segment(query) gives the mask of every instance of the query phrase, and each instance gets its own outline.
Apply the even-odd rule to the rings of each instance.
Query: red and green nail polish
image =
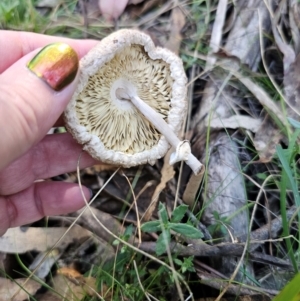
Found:
[[[68,44],[62,43],[54,43],[46,46],[40,51],[34,57],[27,65],[30,70],[40,78],[44,80],[50,87],[56,91],[60,91],[73,81],[76,76],[79,66],[79,59],[77,54]]]

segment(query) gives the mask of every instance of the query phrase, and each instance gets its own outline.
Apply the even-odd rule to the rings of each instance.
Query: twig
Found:
[[[273,295],[277,295],[279,292],[275,290],[271,290],[243,285],[243,286],[239,285],[229,284],[227,291],[229,293],[236,296],[241,295],[254,295],[258,293],[263,293]],[[219,290],[224,290],[225,283],[226,283],[223,279],[219,279],[214,277],[212,277],[207,273],[200,271],[196,272],[200,278],[200,282],[211,287],[215,288]]]
[[[245,243],[223,243],[212,246],[209,246],[204,243],[200,245],[191,245],[185,246],[179,243],[172,241],[169,245],[171,252],[178,255],[183,256],[191,256],[214,257],[224,257],[241,256],[245,247]],[[254,261],[271,264],[279,267],[286,268],[292,268],[290,262],[267,254],[263,254],[259,252],[253,252],[248,254],[249,258]],[[144,251],[148,253],[155,254],[156,246],[156,242],[142,242],[139,248]],[[251,242],[250,240],[250,245],[258,242]]]
[[[212,31],[210,43],[209,45],[210,49],[207,60],[205,68],[205,72],[206,71],[212,68],[216,61],[216,59],[213,55],[212,57],[211,54],[215,53],[220,49],[220,45],[222,36],[222,30],[224,25],[226,14],[228,1],[226,0],[220,0],[217,8],[216,15]]]

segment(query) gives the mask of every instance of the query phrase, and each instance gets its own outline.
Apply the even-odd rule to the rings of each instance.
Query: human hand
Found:
[[[47,135],[48,130],[55,124],[61,125],[61,115],[76,88],[77,78],[78,59],[85,55],[97,42],[89,40],[74,40],[22,32],[0,31],[0,126],[1,130],[0,141],[0,235],[4,234],[8,228],[30,223],[48,215],[63,214],[77,210],[85,204],[80,190],[77,184],[47,181],[37,181],[75,170],[82,146],[78,145],[68,133]],[[95,160],[84,152],[80,161],[80,169],[95,164]],[[57,63],[58,58],[57,53],[59,46],[55,44],[39,52],[40,48],[55,42],[67,43],[71,48],[64,44],[60,44],[62,48],[60,61]],[[83,186],[83,193],[88,201],[90,198],[90,191]],[[57,74],[58,65],[63,67]],[[53,71],[57,77],[53,79]],[[69,69],[69,74],[64,70]]]

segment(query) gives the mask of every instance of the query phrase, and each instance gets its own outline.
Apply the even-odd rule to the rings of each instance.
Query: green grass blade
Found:
[[[292,280],[289,284],[287,284],[284,288],[273,300],[274,301],[300,301],[300,285],[299,287],[300,279],[300,273],[298,273]]]
[[[287,183],[288,179],[285,171],[283,169],[280,184],[280,204],[282,221],[283,231],[283,236],[284,236],[288,237],[285,241],[286,241],[287,251],[294,268],[295,271],[298,272],[298,268],[292,245],[291,239],[288,236],[290,235],[289,230],[289,222],[287,218],[286,207],[286,193]]]
[[[294,197],[295,203],[297,207],[300,207],[300,198],[297,185],[292,173],[292,171],[286,158],[284,154],[284,152],[281,146],[279,144],[276,148],[276,150],[278,157],[287,176],[290,184],[292,188],[292,190]],[[300,221],[300,211],[298,211],[298,216]]]

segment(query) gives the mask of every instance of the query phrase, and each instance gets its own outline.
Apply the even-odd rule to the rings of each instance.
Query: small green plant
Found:
[[[98,290],[103,298],[108,300],[118,301],[122,299],[140,301],[145,300],[145,295],[159,295],[159,300],[168,300],[168,288],[174,285],[173,273],[167,268],[152,261],[147,261],[142,255],[119,242],[119,240],[115,240],[112,244],[119,247],[118,251],[115,257],[107,261],[101,266],[94,266],[92,270],[92,274],[97,280],[97,284]],[[188,271],[192,271],[192,257],[187,258],[189,259],[183,261],[179,260],[175,264],[179,266],[182,273]],[[120,237],[123,241],[128,241],[133,234],[133,227],[131,224]],[[95,297],[91,298],[83,300],[95,301],[99,299]],[[143,287],[140,286],[142,282]]]
[[[160,220],[147,222],[140,227],[143,232],[161,232],[158,238],[156,245],[156,255],[162,255],[166,251],[167,247],[171,240],[171,230],[186,237],[194,239],[201,238],[203,237],[203,233],[201,231],[190,225],[185,223],[180,223],[186,212],[189,206],[185,205],[181,205],[176,208],[173,212],[170,219],[169,219],[167,211],[165,205],[159,203],[159,209],[158,213],[159,213]]]
[[[177,258],[174,258],[174,263],[180,267],[180,272],[183,274],[187,272],[195,272],[195,270],[193,262],[194,257],[192,256],[187,257],[183,258],[183,261]]]
[[[230,224],[227,216],[221,217],[219,213],[215,211],[213,213],[215,223],[208,226],[208,230],[210,233],[210,234],[214,236],[216,234],[221,233],[225,236],[228,231],[226,227],[230,227]]]
[[[300,205],[300,200],[298,180],[298,169],[296,161],[297,161],[297,156],[300,154],[299,147],[297,140],[300,134],[300,123],[294,120],[289,118],[289,121],[293,127],[294,126],[296,130],[292,134],[290,137],[289,142],[287,149],[283,149],[279,144],[276,148],[276,153],[282,168],[281,173],[280,181],[278,185],[280,189],[280,204],[283,230],[283,234],[286,238],[286,243],[288,254],[293,265],[295,272],[298,272],[298,264],[294,252],[295,245],[292,242],[290,236],[290,222],[287,217],[287,213],[286,211],[288,206],[287,201],[287,197],[290,193],[288,192],[291,191],[295,204],[299,209]],[[298,210],[298,222],[300,219],[300,214]],[[300,233],[300,226],[298,226],[298,233]]]
[[[3,26],[8,22],[9,22],[14,19],[15,14],[15,9],[19,6],[19,2],[17,1],[10,1],[10,3],[8,3],[5,1],[0,3],[0,21],[1,27]]]
[[[142,257],[141,255],[133,251],[125,245],[120,244],[119,239],[112,242],[114,246],[118,246],[119,250],[115,257],[105,262],[102,267],[95,266],[92,273],[96,278],[99,291],[104,287],[106,288],[103,293],[103,298],[105,299],[112,294],[113,294],[112,300],[120,300],[120,296],[124,296],[130,300],[143,300],[144,294],[139,285],[137,275],[143,280],[147,273],[146,270],[146,266],[141,265],[137,265],[137,270],[134,269],[133,260],[140,262]],[[121,239],[127,242],[133,233],[133,226],[129,225],[126,229],[123,235],[120,236]]]

